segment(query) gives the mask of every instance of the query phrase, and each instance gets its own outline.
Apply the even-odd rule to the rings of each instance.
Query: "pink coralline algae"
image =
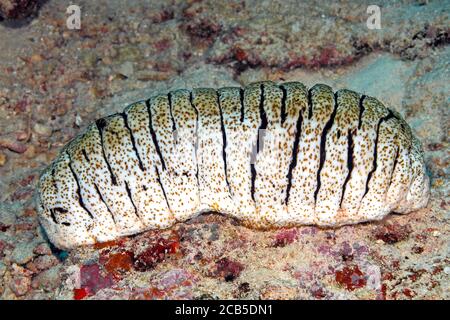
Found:
[[[233,261],[228,258],[223,258],[216,262],[216,269],[215,273],[216,275],[225,279],[225,281],[232,281],[237,278],[240,274],[244,267],[241,263],[234,261]]]
[[[105,288],[111,287],[114,283],[112,274],[102,275],[99,264],[93,264],[91,265],[86,265],[82,266],[80,271],[81,279],[81,289],[85,289],[85,290],[89,295],[94,294],[98,291]],[[79,295],[81,291],[79,290],[74,293]]]
[[[276,247],[283,247],[287,245],[292,243],[298,239],[298,233],[297,229],[289,229],[287,230],[283,230],[277,234],[276,233],[274,245]]]

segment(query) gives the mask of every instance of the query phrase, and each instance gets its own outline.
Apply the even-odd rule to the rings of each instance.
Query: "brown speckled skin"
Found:
[[[121,113],[99,120],[66,146],[57,158],[42,174],[38,188],[40,220],[51,241],[60,248],[68,248],[105,241],[151,229],[166,228],[179,221],[184,221],[202,212],[214,210],[237,218],[250,227],[265,228],[309,224],[324,226],[336,226],[380,219],[390,212],[406,213],[426,206],[429,194],[429,180],[426,173],[420,144],[400,115],[384,107],[378,100],[347,90],[334,91],[326,85],[318,84],[308,90],[302,83],[294,82],[277,85],[271,82],[249,84],[245,89],[236,88],[180,90],[132,104]]]

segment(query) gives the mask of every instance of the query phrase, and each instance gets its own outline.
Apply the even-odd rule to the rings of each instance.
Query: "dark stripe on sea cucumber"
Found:
[[[85,206],[81,193],[80,183],[78,178],[72,166],[72,161],[70,156],[68,152],[67,154],[69,158],[69,162],[68,165],[71,172],[76,182],[77,188],[76,192],[78,197],[78,201],[80,205],[88,214],[93,220],[94,217],[90,210]]]
[[[293,171],[295,168],[297,164],[299,143],[302,129],[303,117],[303,112],[301,109],[296,124],[296,128],[295,137],[292,150],[292,155],[287,176],[288,182],[286,190],[285,203],[287,205],[289,200],[290,194],[290,190],[292,186],[292,179]]]
[[[256,173],[255,164],[251,164],[250,166],[251,170],[251,196],[253,201],[255,201],[255,185]]]
[[[98,119],[95,123],[99,132],[101,142],[102,154],[107,166],[107,168],[110,174],[111,180],[113,185],[117,185],[117,180],[108,161],[105,150],[104,146],[103,131],[107,123],[105,119],[101,118],[102,119]]]
[[[260,134],[261,130],[263,130],[267,129],[268,122],[266,112],[264,108],[265,98],[264,86],[265,85],[261,84],[260,89],[260,99],[259,108],[260,118],[261,120],[260,125],[258,129],[257,144],[257,153],[259,153],[260,149]],[[264,135],[261,139],[261,141],[264,137]]]
[[[244,100],[245,95],[244,94],[244,89],[240,88],[239,90],[240,100],[240,122],[243,123],[245,118]]]
[[[258,128],[257,134],[256,149],[256,153],[258,154],[260,150],[260,134],[261,130],[265,130],[267,127],[268,122],[267,119],[266,113],[264,109],[265,95],[264,90],[264,86],[265,85],[261,84],[260,89],[259,114],[260,112],[260,125]],[[251,196],[254,201],[255,201],[255,184],[257,171],[256,173],[255,163],[251,164]],[[256,162],[256,157],[255,160]]]
[[[51,173],[52,180],[52,184],[56,191],[55,194],[59,192],[58,189],[58,187],[56,183],[55,176],[55,168],[52,168]]]
[[[362,95],[360,98],[359,103],[359,110],[358,125],[358,129],[361,129],[362,123],[362,119],[363,113],[365,110],[363,103],[366,97],[366,95]]]
[[[139,216],[137,208],[133,200],[130,188],[129,187],[127,181],[125,181],[125,186],[127,194],[131,202],[135,212],[135,215],[140,218],[140,216]]]
[[[379,133],[380,127],[383,122],[387,121],[392,118],[396,118],[392,111],[388,109],[389,113],[384,117],[380,118],[380,119],[377,125],[375,142],[374,149],[374,154],[372,168],[368,175],[366,182],[365,192],[361,200],[361,202],[367,193],[368,193],[369,189],[369,183],[371,179],[374,172],[376,171],[377,167],[377,149],[379,138]]]
[[[312,94],[312,89],[314,88],[310,88],[308,91],[307,97],[308,109],[308,119],[311,119],[312,117],[313,111]]]
[[[169,210],[170,212],[171,210],[171,209],[166,193],[163,185],[161,179],[159,171],[156,165],[155,168],[157,177],[157,181],[160,186],[168,208]]]
[[[317,196],[321,186],[321,181],[320,174],[323,168],[326,158],[326,137],[328,132],[331,128],[334,122],[335,117],[336,115],[338,104],[338,92],[334,92],[334,108],[331,115],[324,128],[321,135],[320,146],[320,153],[319,168],[317,172],[317,186],[314,195],[315,203],[317,200]]]
[[[56,213],[59,214],[67,213],[68,211],[67,209],[59,207],[57,207],[49,209],[51,214],[51,217],[54,223],[57,224],[58,222],[57,223]]]
[[[54,209],[49,209],[51,218],[54,223],[56,224],[58,223],[56,219],[56,215],[55,214]]]
[[[172,131],[175,132],[177,130],[175,120],[173,114],[172,107],[173,109],[172,102],[172,92],[169,92],[167,96],[168,98],[169,110],[171,118],[172,124]]]
[[[189,91],[189,100],[190,104],[194,110],[196,114],[196,118],[195,137],[195,146],[194,146],[196,165],[196,172],[195,176],[196,176],[197,184],[199,187],[199,167],[197,155],[198,152],[197,151],[199,143],[198,128],[199,130],[199,114],[198,110],[195,106],[193,102],[193,95],[192,91]]]
[[[396,150],[396,155],[395,155],[393,167],[391,172],[390,179],[388,186],[388,190],[390,188],[392,181],[393,177],[398,161],[399,153],[399,149],[401,148],[397,147]]]
[[[286,108],[287,92],[286,88],[282,85],[278,87],[282,90],[281,107],[281,112],[280,110],[281,116],[281,124],[284,124],[285,121],[287,116]]]
[[[139,168],[143,171],[145,171],[145,169],[141,160],[139,153],[137,149],[135,140],[134,135],[129,125],[128,121],[128,117],[126,113],[124,112],[120,114],[122,117],[123,118],[125,127],[128,131],[130,135],[131,142],[133,150],[137,157],[138,161]]]
[[[114,224],[116,223],[114,215],[107,204],[102,195],[96,183],[94,183],[94,186],[97,193],[101,201],[102,202],[103,202],[111,216],[113,220]]]
[[[149,128],[152,140],[156,150],[158,156],[161,162],[163,172],[165,169],[166,171],[166,165],[160,149],[157,137],[155,132],[153,128],[152,121],[152,115],[151,110],[150,99],[149,99],[145,101],[147,108],[149,119]]]
[[[224,165],[225,179],[226,183],[228,187],[228,190],[231,196],[231,189],[228,178],[227,165],[226,145],[227,146],[226,132],[224,124],[223,113],[220,101],[220,94],[221,93],[217,92],[217,101],[220,115],[221,127],[222,138],[223,142],[222,149],[222,156]]]
[[[83,147],[82,152],[82,153],[87,162],[90,162],[90,160],[87,154],[85,149]]]
[[[347,138],[347,165],[348,173],[345,180],[342,188],[342,192],[340,202],[340,206],[341,208],[344,197],[346,189],[346,186],[351,177],[352,171],[354,167],[353,158],[354,157],[353,152],[354,148],[352,132],[349,128]]]

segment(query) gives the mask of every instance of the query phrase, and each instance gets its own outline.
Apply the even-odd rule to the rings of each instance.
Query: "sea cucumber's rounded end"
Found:
[[[421,209],[427,206],[430,196],[430,179],[426,172],[425,165],[423,165],[420,173],[412,182],[407,196],[407,200],[410,204],[410,211],[413,211]]]
[[[51,172],[58,167],[58,161],[56,161],[45,170],[40,177],[37,187],[37,207],[38,219],[48,238],[51,243],[60,249],[67,250],[72,249],[76,247],[96,243],[95,239],[91,236],[86,227],[86,219],[83,219],[83,212],[75,205],[69,205],[64,203],[64,199],[68,198],[70,193],[64,188],[65,192],[58,191],[55,187],[54,177]],[[67,183],[70,182],[63,180]]]
[[[430,178],[427,172],[424,160],[422,147],[420,142],[417,138],[413,136],[411,152],[410,151],[411,162],[412,178],[405,200],[401,206],[402,210],[394,210],[398,213],[409,213],[426,207],[430,197]]]

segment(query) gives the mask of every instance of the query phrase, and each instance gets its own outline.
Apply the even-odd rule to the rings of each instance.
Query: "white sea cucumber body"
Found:
[[[260,82],[241,88],[178,90],[132,104],[121,113],[98,120],[67,145],[41,176],[38,188],[38,209],[40,220],[50,239],[56,246],[67,249],[82,245],[106,241],[148,230],[166,228],[206,211],[216,211],[237,218],[249,227],[266,228],[311,224],[330,227],[381,219],[390,212],[407,213],[426,206],[429,195],[429,180],[426,173],[420,144],[400,115],[386,108],[377,99],[346,90],[334,91],[321,83],[309,89],[297,81],[278,85],[271,82]]]

